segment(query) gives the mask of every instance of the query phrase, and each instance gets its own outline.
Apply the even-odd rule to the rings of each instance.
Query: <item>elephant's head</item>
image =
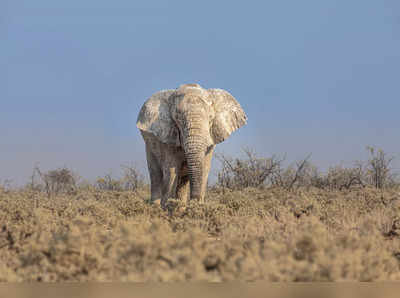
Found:
[[[154,134],[161,142],[183,147],[187,161],[191,187],[191,199],[199,198],[201,189],[202,178],[203,172],[202,163],[205,153],[210,146],[217,144],[225,140],[234,131],[242,126],[246,123],[247,118],[240,105],[231,94],[226,91],[219,89],[209,89],[207,90],[196,84],[185,84],[174,90],[161,91],[153,95],[143,106],[138,117],[137,126],[141,130]]]

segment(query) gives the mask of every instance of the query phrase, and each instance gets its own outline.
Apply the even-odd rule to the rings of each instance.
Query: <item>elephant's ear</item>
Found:
[[[229,137],[232,132],[233,132],[242,126],[247,123],[247,117],[240,105],[232,95],[228,92],[224,90],[218,89],[209,89],[208,91],[210,96],[209,98],[212,102],[214,109],[215,113],[215,117],[211,125],[211,136],[215,144],[220,143]]]
[[[179,139],[178,130],[175,123],[171,117],[170,110],[170,104],[169,99],[172,94],[175,90],[166,90],[155,93],[151,96],[144,104],[139,114],[136,125],[140,130],[145,131],[151,133],[157,137],[163,143],[179,145]]]

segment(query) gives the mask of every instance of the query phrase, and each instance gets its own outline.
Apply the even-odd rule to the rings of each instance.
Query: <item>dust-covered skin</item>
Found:
[[[186,202],[188,198],[204,202],[205,191],[213,153],[215,145],[227,139],[231,133],[245,124],[247,120],[246,116],[240,105],[233,96],[226,91],[219,89],[211,89],[207,90],[196,84],[185,84],[174,90],[166,90],[158,92],[149,98],[143,106],[138,116],[137,125],[141,132],[146,145],[146,153],[151,182],[151,197],[154,202],[161,200],[161,205],[165,208],[168,197],[177,197],[181,202]]]

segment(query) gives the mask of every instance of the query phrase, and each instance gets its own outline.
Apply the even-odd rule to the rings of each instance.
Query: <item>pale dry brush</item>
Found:
[[[76,193],[61,193],[54,197],[38,192],[22,191],[0,192],[0,219],[3,224],[0,228],[0,281],[220,281],[237,280],[252,281],[256,280],[279,281],[345,281],[400,280],[399,258],[400,252],[400,197],[398,192],[390,190],[383,191],[368,187],[358,189],[328,190],[316,188],[287,190],[277,187],[268,189],[248,188],[241,191],[222,192],[209,192],[204,205],[190,202],[186,210],[172,208],[169,213],[145,201],[134,192],[120,191],[80,190]],[[148,190],[142,189],[140,195],[144,197],[149,196]]]

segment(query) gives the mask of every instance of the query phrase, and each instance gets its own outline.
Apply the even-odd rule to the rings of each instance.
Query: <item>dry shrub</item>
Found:
[[[105,177],[100,177],[96,180],[95,187],[100,190],[117,191],[122,191],[123,188],[120,180],[113,178],[111,173],[109,173],[104,176]]]
[[[354,186],[358,185],[364,187],[366,183],[365,182],[363,165],[361,163],[357,163],[354,167],[350,168],[346,168],[342,166],[337,166],[329,168],[327,173],[322,179],[322,186],[332,190],[332,189],[336,189],[340,190],[345,189],[349,189]]]
[[[283,159],[273,156],[270,158],[261,158],[252,150],[248,148],[244,148],[243,151],[246,157],[243,159],[237,158],[233,158],[223,154],[216,154],[216,157],[219,161],[221,165],[221,169],[218,173],[218,178],[217,185],[221,187],[225,190],[225,188],[239,190],[249,187],[259,187],[265,184],[268,178],[276,172],[281,166]]]
[[[241,191],[222,192],[209,192],[204,205],[192,201],[183,211],[179,202],[171,200],[168,212],[142,199],[150,196],[147,192],[80,190],[76,193],[62,194],[50,198],[43,193],[32,191],[18,191],[0,192],[0,281],[220,281],[237,280],[252,281],[257,280],[280,281],[345,281],[400,280],[400,192],[393,190],[379,190],[369,187],[359,189],[327,190],[316,188],[300,188],[289,191],[277,187],[268,189],[248,188]]]
[[[30,190],[43,191],[46,193],[48,197],[56,195],[63,193],[71,193],[76,191],[78,177],[71,170],[66,167],[61,168],[44,172],[40,170],[39,166],[35,166],[31,177],[31,181],[29,186]],[[37,176],[39,177],[39,181],[37,181]]]
[[[113,178],[111,173],[106,174],[104,177],[100,177],[96,180],[95,187],[100,190],[117,191],[136,191],[140,188],[143,188],[145,185],[143,176],[140,172],[135,165],[122,165],[121,167],[123,171],[123,176],[119,179]]]
[[[395,184],[395,176],[391,168],[391,164],[393,163],[394,157],[390,156],[381,149],[377,149],[371,146],[368,146],[367,149],[370,155],[370,158],[367,163],[367,176],[369,180],[369,183],[377,188],[381,189],[388,186]]]
[[[367,147],[370,157],[367,161],[356,161],[352,167],[337,166],[331,167],[325,172],[320,171],[317,167],[310,162],[311,154],[304,158],[298,161],[285,166],[285,158],[277,158],[274,154],[271,158],[263,157],[258,157],[251,149],[243,149],[246,158],[233,158],[223,154],[216,155],[219,161],[221,166],[217,176],[216,188],[220,188],[225,193],[227,189],[234,190],[242,190],[248,187],[264,188],[273,186],[283,188],[290,191],[295,189],[307,187],[313,187],[332,190],[340,190],[363,187],[370,185],[378,189],[388,188],[394,188],[398,186],[399,182],[396,175],[391,167],[394,157],[389,156],[382,150],[378,150],[372,147]]]
[[[0,192],[9,192],[12,188],[11,183],[12,185],[12,180],[8,179],[3,180],[5,181],[0,181]]]
[[[271,176],[271,183],[272,185],[281,187],[287,190],[291,190],[296,187],[301,186],[307,186],[312,183],[311,179],[316,172],[316,168],[309,161],[310,155],[305,158],[288,166],[287,168],[283,168],[280,164],[276,170]]]

